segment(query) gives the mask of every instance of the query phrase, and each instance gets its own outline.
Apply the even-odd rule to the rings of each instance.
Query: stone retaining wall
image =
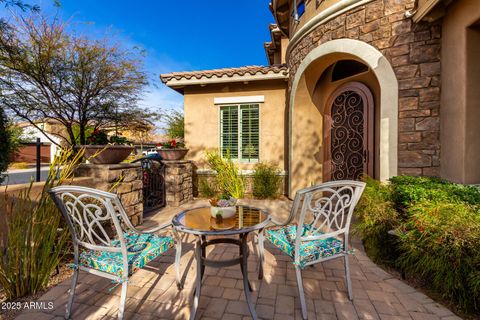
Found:
[[[176,207],[193,200],[193,165],[191,161],[182,160],[170,161],[162,161],[166,167],[165,174],[166,196],[166,201],[168,206]]]
[[[142,171],[140,163],[123,163],[119,164],[107,164],[103,165],[95,164],[81,164],[74,174],[79,177],[90,177],[96,181],[91,183],[98,189],[118,194],[124,208],[133,225],[138,225],[142,223],[143,219],[143,192]]]
[[[388,60],[391,64],[398,80],[399,88],[399,145],[398,160],[399,174],[420,175],[439,175],[440,157],[440,63],[441,21],[431,24],[425,22],[415,23],[410,19],[405,17],[406,10],[413,9],[414,0],[397,1],[393,0],[376,0],[345,13],[319,26],[303,38],[292,50],[288,58],[288,62],[290,70],[289,93],[298,67],[308,53],[318,46],[331,40],[343,38],[356,39],[367,43],[378,49]]]

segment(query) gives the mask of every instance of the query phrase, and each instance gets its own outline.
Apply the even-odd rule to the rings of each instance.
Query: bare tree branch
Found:
[[[14,24],[5,32],[0,32],[0,103],[10,109],[14,114],[30,123],[43,132],[36,124],[51,119],[62,125],[66,135],[58,134],[70,145],[76,145],[75,128],[80,128],[79,134],[80,144],[85,144],[87,127],[130,126],[134,123],[139,126],[146,123],[158,115],[145,109],[138,107],[137,102],[147,83],[147,76],[142,67],[142,61],[132,52],[106,42],[73,36],[66,31],[65,24],[56,19],[50,21],[38,15],[27,17],[17,17]]]

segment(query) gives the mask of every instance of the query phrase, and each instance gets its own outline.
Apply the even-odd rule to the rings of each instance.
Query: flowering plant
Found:
[[[108,144],[108,136],[106,132],[97,128],[96,128],[87,139],[89,145],[104,145]]]
[[[107,132],[103,130],[96,128],[90,135],[87,139],[87,143],[90,145],[105,145],[109,144],[120,145],[125,145],[129,143],[129,141],[124,137],[115,135],[110,137],[108,137]]]
[[[229,197],[229,198],[220,196],[222,197],[218,198],[217,197],[209,199],[211,206],[218,207],[228,207],[235,206],[237,202],[237,199],[233,197]]]
[[[178,141],[175,139],[171,139],[173,140],[170,140],[157,144],[157,147],[159,147],[163,149],[180,149],[185,147],[185,145],[182,141]]]

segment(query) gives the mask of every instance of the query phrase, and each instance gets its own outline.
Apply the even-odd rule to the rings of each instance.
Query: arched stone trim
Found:
[[[310,64],[317,60],[330,54],[339,53],[349,54],[356,57],[369,66],[372,71],[375,75],[380,85],[380,102],[379,137],[379,180],[386,180],[391,177],[397,175],[398,163],[398,83],[394,72],[388,60],[374,47],[362,41],[349,39],[337,39],[325,43],[312,50],[303,60],[296,71],[291,88],[289,100],[288,139],[289,160],[288,165],[288,173],[289,177],[288,192],[289,196],[292,196],[292,171],[293,149],[292,143],[293,131],[293,122],[294,104],[298,87],[301,79]]]

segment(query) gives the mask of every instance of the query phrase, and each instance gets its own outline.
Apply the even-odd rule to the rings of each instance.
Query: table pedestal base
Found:
[[[252,289],[248,279],[248,265],[247,263],[249,251],[247,241],[248,233],[241,233],[239,239],[226,238],[207,240],[205,236],[197,236],[197,239],[195,249],[195,256],[197,263],[197,269],[196,286],[194,296],[193,306],[191,312],[190,319],[194,320],[197,312],[200,298],[202,281],[205,269],[205,266],[220,268],[239,264],[242,272],[245,296],[249,310],[253,319],[258,319],[254,306],[251,299],[251,293]],[[208,246],[222,243],[233,244],[239,246],[239,257],[237,258],[225,260],[211,260],[206,258],[206,247]]]

